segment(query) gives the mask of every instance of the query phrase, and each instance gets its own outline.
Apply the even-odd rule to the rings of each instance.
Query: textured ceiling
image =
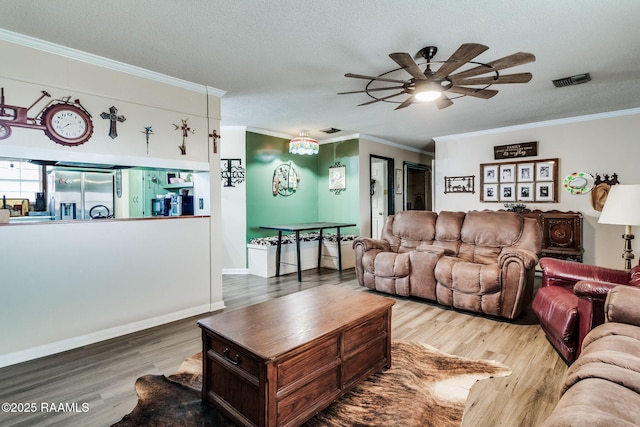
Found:
[[[640,107],[640,0],[559,0],[453,0],[449,1],[291,0],[254,1],[240,0],[1,0],[0,5],[0,28],[2,28],[228,92],[222,99],[222,125],[263,129],[293,136],[301,129],[309,129],[313,138],[329,138],[319,130],[332,127],[343,130],[331,137],[359,133],[429,151],[434,137],[547,120]],[[339,95],[335,93],[363,89],[367,81],[344,78],[345,73],[377,75],[398,67],[387,55],[393,52],[407,52],[412,55],[425,46],[436,45],[439,50],[435,60],[446,60],[462,43],[480,43],[491,47],[475,59],[485,63],[519,51],[534,53],[537,61],[508,70],[514,72],[532,72],[533,78],[528,84],[498,85],[500,93],[490,100],[465,97],[454,100],[454,105],[441,111],[431,104],[416,104],[394,112],[395,104],[383,102],[357,107],[371,98],[363,94]],[[590,71],[592,82],[560,89],[553,87],[552,80]]]

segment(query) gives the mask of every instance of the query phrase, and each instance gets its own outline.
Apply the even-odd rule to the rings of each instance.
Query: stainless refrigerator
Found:
[[[61,168],[52,168],[47,171],[48,181],[48,192],[49,212],[56,220],[83,219],[102,218],[114,216],[114,175],[112,171],[91,171],[69,170]]]

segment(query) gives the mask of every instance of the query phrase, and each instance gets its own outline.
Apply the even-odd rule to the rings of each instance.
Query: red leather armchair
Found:
[[[532,309],[539,319],[541,327],[550,342],[568,363],[572,363],[579,355],[584,337],[594,327],[604,323],[604,303],[609,291],[617,285],[627,285],[640,287],[640,265],[635,266],[630,272],[550,258],[542,258],[539,263],[543,273],[541,287],[536,293],[532,303]]]

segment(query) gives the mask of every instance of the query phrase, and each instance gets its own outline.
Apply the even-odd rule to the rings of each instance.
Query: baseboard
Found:
[[[250,274],[249,269],[247,268],[230,268],[228,269],[222,269],[222,274],[225,275],[235,275],[233,274],[240,275],[246,275]]]
[[[224,308],[224,302],[220,302],[213,304],[206,304],[183,310],[111,328],[55,342],[40,346],[3,355],[0,356],[0,368],[28,361],[92,344],[164,324]]]

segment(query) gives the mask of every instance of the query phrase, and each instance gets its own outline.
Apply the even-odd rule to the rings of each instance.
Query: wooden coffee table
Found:
[[[202,398],[204,402],[211,402],[241,426],[298,426],[344,394],[359,382],[385,367],[391,366],[391,309],[395,300],[362,291],[355,291],[333,285],[324,285],[240,309],[216,314],[197,322],[202,329],[203,345],[203,381]]]

